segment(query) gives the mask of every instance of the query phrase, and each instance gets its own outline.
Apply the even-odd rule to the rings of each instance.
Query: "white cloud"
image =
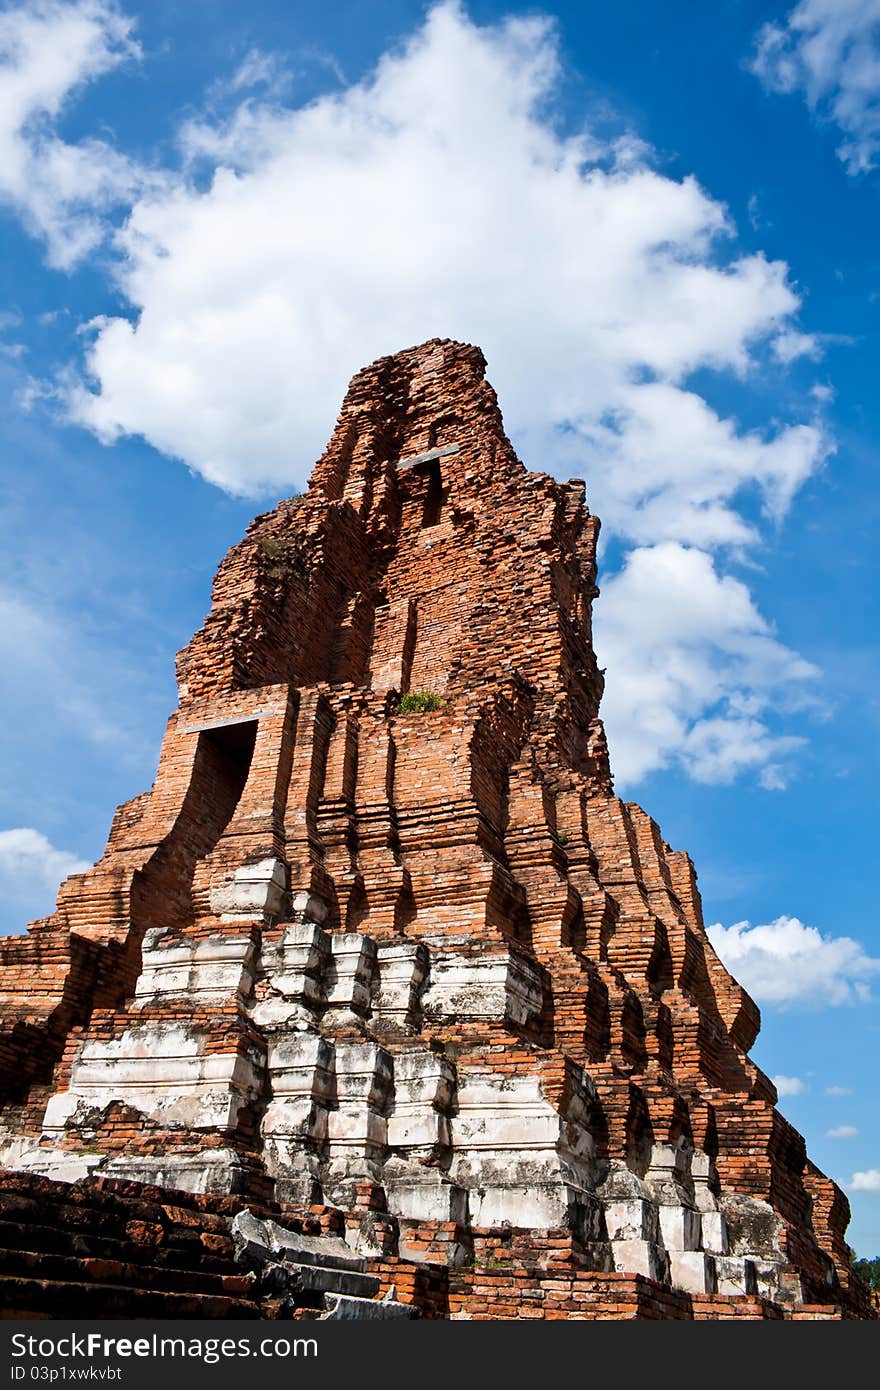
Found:
[[[732,420],[720,418],[702,397],[679,386],[659,381],[619,387],[616,407],[592,419],[580,417],[561,439],[533,443],[529,453],[538,458],[554,453],[568,472],[586,468],[591,496],[598,499],[604,523],[615,533],[645,544],[670,539],[709,548],[755,542],[756,527],[744,519],[736,504],[744,489],[759,489],[765,514],[777,520],[785,514],[795,493],[826,456],[830,445],[818,423],[791,425],[766,432],[740,432]]]
[[[230,88],[234,91],[246,90],[261,86],[278,90],[279,81],[285,82],[286,78],[277,55],[266,53],[254,47],[248,52],[231,79]]]
[[[845,1097],[852,1094],[852,1088],[838,1085],[833,1085],[825,1088],[825,1095],[830,1097],[839,1098]]]
[[[222,76],[208,87],[206,108],[217,111],[228,108],[230,98],[238,98],[241,103],[239,110],[243,114],[256,91],[261,91],[263,101],[279,102],[292,87],[293,75],[279,54],[252,47],[245,55],[231,76]]]
[[[862,946],[852,938],[826,936],[794,917],[781,916],[771,923],[752,927],[747,921],[727,927],[717,923],[706,930],[719,956],[757,1001],[783,1009],[795,1005],[818,1007],[866,1002],[870,996],[870,981],[880,973],[880,959],[869,957]]]
[[[72,92],[139,52],[131,37],[132,23],[107,0],[31,0],[0,12],[0,199],[14,207],[34,233],[46,240],[51,265],[68,269],[102,239],[105,230],[101,215],[132,196],[144,177],[136,167],[104,140],[90,139],[68,144],[52,128]]]
[[[701,550],[670,543],[632,550],[621,570],[605,580],[596,613],[596,646],[601,664],[609,668],[603,709],[618,778],[629,782],[670,764],[680,765],[699,782],[729,782],[744,769],[759,769],[768,788],[786,785],[785,764],[798,740],[773,733],[761,715],[771,701],[778,703],[787,687],[810,679],[816,669],[778,642],[757,610],[744,583],[718,574],[711,557]]]
[[[800,1078],[781,1074],[771,1078],[780,1098],[790,1097],[802,1094],[807,1090],[806,1083]]]
[[[849,1186],[851,1191],[880,1192],[880,1169],[870,1169],[854,1173]]]
[[[859,1133],[858,1127],[844,1124],[831,1128],[826,1131],[826,1137],[832,1139],[846,1139],[856,1137]]]
[[[782,332],[772,341],[772,350],[776,358],[786,365],[799,358],[805,357],[814,360],[820,359],[822,352],[822,343],[819,335],[813,334],[807,334],[791,329]]]
[[[129,217],[115,236],[118,287],[128,303],[128,315],[95,319],[85,340],[85,375],[65,388],[70,412],[106,442],[135,434],[232,493],[286,492],[302,485],[325,441],[349,376],[369,360],[436,334],[471,340],[485,349],[512,435],[527,464],[590,479],[590,501],[609,533],[641,548],[605,587],[599,613],[612,753],[623,782],[675,762],[703,781],[726,781],[748,769],[770,789],[784,785],[797,740],[772,731],[765,710],[816,672],[774,638],[741,582],[723,576],[721,554],[759,545],[762,518],[776,523],[832,448],[811,401],[807,417],[745,430],[693,389],[692,374],[703,368],[741,378],[812,352],[819,339],[797,328],[799,301],[783,262],[737,253],[729,212],[691,177],[675,180],[652,168],[650,150],[631,133],[603,146],[587,131],[565,134],[552,105],[561,70],[553,22],[535,15],[477,27],[455,3],[443,3],[366,78],[297,108],[243,94],[247,84],[273,81],[273,56],[254,51],[226,86],[240,95],[230,114],[189,119],[179,130],[183,172],[133,176]],[[133,52],[130,26],[108,4],[81,2],[26,10],[89,20],[89,37],[39,110],[55,110],[72,86]],[[657,591],[646,609],[641,578],[653,565],[678,586],[667,612]],[[50,168],[53,146],[45,133],[25,146]],[[665,631],[669,665],[653,628]],[[686,587],[707,582],[708,595]]]
[[[19,312],[12,310],[0,311],[0,354],[13,361],[17,360],[25,355],[27,349],[24,343],[7,341],[4,335],[20,327],[22,322],[22,317]]]
[[[61,881],[70,874],[83,872],[92,865],[69,852],[56,848],[42,832],[30,827],[19,827],[0,831],[0,879],[4,893],[20,898],[35,894],[43,897],[48,890],[55,894]]]
[[[756,193],[754,193],[749,196],[747,204],[747,211],[750,224],[755,232],[767,225],[764,221],[760,207],[760,201]]]
[[[863,172],[875,167],[880,151],[880,0],[800,0],[781,23],[767,22],[758,33],[752,69],[771,89],[785,93],[802,92],[810,108],[823,118],[835,122],[845,137],[837,152],[851,174]]]
[[[372,78],[297,110],[245,101],[227,122],[190,122],[183,131],[184,152],[204,176],[137,200],[120,238],[121,281],[134,315],[99,321],[87,357],[95,389],[75,397],[78,416],[107,440],[135,432],[232,492],[301,485],[324,442],[349,374],[379,354],[439,333],[479,342],[485,348],[513,430],[535,463],[583,466],[610,524],[646,533],[656,515],[680,539],[737,540],[748,530],[729,504],[741,487],[758,485],[776,506],[821,460],[822,442],[812,425],[744,435],[683,385],[698,366],[749,372],[754,345],[785,330],[799,306],[784,263],[724,254],[732,229],[725,209],[689,177],[678,182],[655,172],[629,141],[622,162],[585,135],[562,136],[545,112],[560,71],[552,24],[536,17],[479,29],[448,3],[436,9],[403,50],[385,56]],[[636,477],[619,491],[598,481],[617,477],[621,449],[631,458]]]

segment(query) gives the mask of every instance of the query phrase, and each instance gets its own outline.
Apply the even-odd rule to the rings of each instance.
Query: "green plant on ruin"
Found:
[[[302,542],[299,537],[286,535],[280,536],[271,534],[260,537],[258,542],[260,550],[269,563],[265,566],[265,572],[270,579],[283,580],[291,576],[306,577],[307,567],[302,548]]]
[[[440,695],[430,691],[423,692],[409,692],[401,696],[396,707],[396,713],[403,714],[419,714],[437,711],[443,708],[444,702]]]
[[[489,1272],[502,1272],[512,1269],[515,1263],[513,1259],[498,1256],[490,1248],[474,1260],[474,1268]]]

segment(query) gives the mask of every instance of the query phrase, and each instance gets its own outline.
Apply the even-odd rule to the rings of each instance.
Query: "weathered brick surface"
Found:
[[[590,640],[599,521],[586,508],[583,485],[525,471],[507,439],[479,349],[436,340],[359,372],[305,494],[256,519],[220,566],[206,623],[178,658],[179,709],[169,719],[154,787],[118,809],[101,862],[63,884],[54,915],[0,944],[0,1154],[22,1176],[8,1189],[26,1234],[0,1269],[19,1306],[55,1308],[50,1288],[71,1256],[45,1233],[35,1173],[76,1180],[64,1216],[97,1243],[77,1272],[84,1310],[112,1285],[150,1303],[153,1265],[132,1252],[162,1251],[169,1221],[198,1248],[201,1284],[181,1285],[209,1316],[232,1316],[244,1295],[218,1221],[248,1201],[344,1234],[424,1317],[731,1318],[873,1316],[870,1302],[847,1265],[845,1196],[807,1160],[803,1140],[775,1110],[776,1090],[747,1055],[759,1027],[758,1009],[715,956],[704,930],[694,868],[641,808],[615,798],[599,711],[603,683]],[[155,1204],[169,1188],[215,1193],[188,1205],[175,1194],[157,1219]]]

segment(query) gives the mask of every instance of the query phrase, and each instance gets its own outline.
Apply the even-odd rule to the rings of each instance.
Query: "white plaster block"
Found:
[[[321,898],[307,890],[299,890],[292,893],[291,906],[294,917],[301,921],[313,922],[320,925],[325,921],[329,911],[327,904]]]
[[[394,1060],[394,1092],[393,1109],[388,1122],[388,1145],[394,1148],[424,1151],[427,1157],[438,1149],[448,1149],[451,1144],[449,1113],[455,1091],[455,1070],[448,1061],[427,1049],[396,1054]]]
[[[404,1031],[414,1031],[418,1029],[420,1018],[419,1000],[428,969],[428,954],[426,946],[413,942],[379,944],[377,951],[379,986],[373,1006],[374,1014],[380,1023]]]
[[[659,1205],[658,1213],[663,1242],[668,1251],[698,1251],[702,1248],[700,1214],[691,1208],[675,1205]]]
[[[276,917],[282,909],[287,881],[287,869],[283,861],[271,857],[255,863],[241,866],[235,872],[231,881],[212,887],[210,894],[211,909],[224,920]]]
[[[716,1256],[715,1261],[718,1293],[729,1296],[757,1294],[758,1288],[755,1266],[752,1261],[744,1257]]]
[[[314,1023],[314,1011],[324,1000],[322,981],[330,958],[330,939],[316,922],[296,922],[287,927],[277,945],[264,947],[261,957],[261,965],[268,991],[251,1010],[251,1015],[260,1026],[275,1027],[285,1024],[295,1027],[307,1027]]]
[[[728,1251],[728,1244],[727,1225],[723,1213],[717,1210],[704,1210],[701,1212],[702,1242],[705,1250],[723,1255]]]
[[[446,1176],[435,1167],[413,1164],[399,1158],[390,1158],[383,1169],[383,1180],[387,1193],[389,1211],[398,1218],[413,1221],[452,1221],[464,1223],[468,1221],[468,1195],[466,1190],[450,1182]]]
[[[363,1100],[374,1106],[385,1105],[392,1084],[393,1070],[391,1054],[374,1042],[340,1042],[336,1047],[337,1099],[341,1105],[350,1100]]]
[[[538,1227],[558,1226],[574,1218],[573,1208],[593,1202],[590,1163],[576,1152],[592,1153],[592,1139],[573,1140],[572,1131],[579,1124],[572,1116],[562,1117],[547,1100],[536,1076],[470,1072],[460,1076],[452,1125],[454,1146],[449,1173],[451,1180],[468,1188],[473,1222],[482,1225],[509,1224]]]
[[[772,1260],[755,1255],[751,1261],[754,1270],[758,1295],[771,1299],[779,1297],[782,1260]],[[795,1297],[795,1301],[803,1301],[802,1294]]]
[[[659,1224],[656,1205],[644,1199],[633,1198],[628,1200],[604,1203],[603,1207],[608,1238],[613,1241],[643,1240],[654,1244],[659,1243]]]
[[[161,945],[162,930],[146,932],[142,949],[143,966],[136,985],[133,1007],[138,1008],[167,999],[196,997],[207,1002],[219,1002],[233,998],[244,999],[252,988],[255,946],[250,938],[218,936],[196,942],[176,941]]]
[[[505,1183],[499,1179],[493,1184],[469,1187],[468,1193],[471,1221],[477,1227],[495,1227],[507,1224],[515,1227],[550,1229],[565,1226],[568,1222],[572,1205],[576,1202],[578,1194],[559,1180],[542,1184],[532,1181],[524,1183],[515,1181]]]
[[[330,1010],[366,1017],[370,1011],[373,975],[376,963],[376,945],[370,938],[358,933],[333,933],[331,937],[331,960],[325,983],[326,996]]]
[[[507,1021],[521,1026],[539,1014],[543,1005],[543,992],[540,973],[537,968],[518,954],[509,953],[471,958],[443,950],[432,952],[429,979],[421,1001],[425,1017],[434,1022],[484,1020]]]
[[[702,1251],[686,1250],[688,1251],[669,1251],[670,1279],[673,1286],[686,1292],[697,1294],[712,1294],[716,1292],[716,1275],[714,1258]]]
[[[330,953],[330,939],[316,922],[292,923],[285,929],[278,945],[274,948],[264,947],[261,963],[274,988],[280,992],[295,997],[300,994],[309,994],[326,968]]]
[[[58,1148],[39,1143],[32,1138],[14,1140],[0,1147],[0,1167],[18,1171],[37,1173],[59,1181],[72,1182],[80,1181],[101,1165],[105,1158],[102,1154]]]
[[[313,1141],[319,1146],[327,1137],[327,1108],[332,1103],[334,1062],[332,1043],[315,1033],[295,1033],[270,1042],[267,1057],[271,1098],[262,1119],[262,1133],[267,1136]]]
[[[159,1155],[113,1156],[102,1165],[101,1172],[111,1176],[191,1192],[228,1193],[240,1190],[242,1169],[240,1157],[234,1150],[227,1148],[212,1148],[193,1154],[164,1153]]]
[[[694,1148],[691,1153],[690,1164],[690,1170],[693,1181],[709,1183],[714,1176],[715,1166],[709,1154],[699,1148]]]
[[[328,1133],[331,1160],[337,1164],[347,1156],[379,1160],[383,1156],[387,1140],[387,1112],[393,1081],[392,1056],[383,1048],[374,1043],[341,1043],[336,1046],[336,1108],[330,1111],[328,1117]]]
[[[560,1116],[543,1095],[538,1078],[527,1074],[523,1076],[471,1072],[459,1078],[457,1112],[454,1123],[454,1136],[457,1149],[476,1151],[514,1151],[519,1154],[540,1153],[550,1149],[554,1154],[560,1135]]]
[[[782,1293],[788,1301],[803,1302],[803,1291],[799,1277],[787,1268],[787,1259],[781,1248],[784,1229],[782,1221],[769,1203],[749,1195],[726,1192],[722,1192],[719,1202],[725,1218],[727,1227],[729,1255],[747,1257],[754,1265],[758,1294],[774,1300]]]
[[[313,1010],[302,1004],[281,995],[269,994],[253,1005],[249,1012],[250,1016],[257,1025],[268,1033],[274,1033],[286,1031],[306,1030],[314,1027],[315,1015]]]
[[[365,1104],[348,1104],[330,1112],[328,1119],[328,1137],[331,1143],[332,1158],[338,1158],[342,1149],[354,1150],[369,1157],[375,1157],[386,1143],[387,1123],[385,1118]]]
[[[523,1026],[539,1016],[543,1007],[543,985],[540,971],[533,963],[516,953],[512,953],[509,958],[506,986],[505,1017],[508,1022]]]
[[[44,1117],[44,1133],[53,1134],[71,1124],[89,1127],[89,1111],[102,1110],[115,1101],[124,1103],[144,1115],[168,1125],[197,1129],[234,1129],[241,1105],[258,1097],[262,1088],[264,1060],[259,1055],[234,1052],[206,1054],[204,1037],[185,1025],[149,1022],[126,1029],[120,1037],[106,1042],[86,1041],[73,1065],[69,1089],[50,1098]]]
[[[656,1244],[640,1239],[612,1240],[612,1256],[615,1271],[639,1274],[659,1282],[665,1282],[668,1277],[668,1257]]]
[[[636,1198],[645,1198],[647,1194],[644,1183],[640,1177],[619,1160],[611,1160],[605,1180],[597,1190],[603,1199],[609,1201],[621,1201]]]

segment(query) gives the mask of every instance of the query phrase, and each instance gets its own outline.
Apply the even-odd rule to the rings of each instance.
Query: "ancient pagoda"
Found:
[[[514,454],[478,348],[436,339],[376,362],[356,375],[306,491],[256,519],[219,567],[207,621],[178,658],[179,707],[169,719],[153,788],[118,808],[102,860],[61,887],[56,912],[0,946],[0,1289],[24,1312],[48,1307],[65,1281],[91,1310],[155,1308],[218,1315],[326,1315],[320,1300],[278,1300],[261,1288],[257,1246],[312,1269],[294,1237],[321,1246],[355,1304],[394,1287],[407,1312],[429,1317],[871,1317],[847,1256],[847,1198],[807,1158],[803,1139],[777,1111],[775,1087],[747,1055],[759,1028],[758,1008],[717,959],[704,930],[694,868],[641,808],[615,797],[599,709],[603,685],[590,638],[599,522],[586,506],[584,484],[528,471]],[[79,1252],[43,1234],[78,1213]],[[118,1244],[111,1274],[87,1250],[99,1237]]]

